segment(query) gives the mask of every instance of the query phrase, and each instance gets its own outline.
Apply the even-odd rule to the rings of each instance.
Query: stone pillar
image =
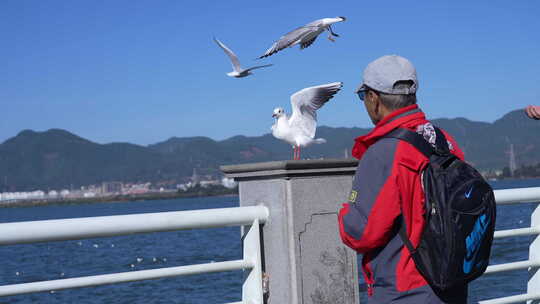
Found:
[[[240,206],[264,205],[270,210],[270,217],[262,229],[262,248],[263,270],[269,278],[268,292],[265,297],[267,304],[359,304],[357,255],[340,241],[337,219],[337,213],[342,203],[346,202],[350,191],[357,161],[350,159],[336,159],[334,160],[316,160],[282,161],[226,166],[220,168],[225,174],[239,182]]]

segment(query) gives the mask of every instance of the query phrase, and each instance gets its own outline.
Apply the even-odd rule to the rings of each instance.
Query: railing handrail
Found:
[[[0,297],[5,296],[65,289],[87,287],[130,282],[163,278],[186,275],[191,275],[205,273],[220,272],[253,268],[253,263],[243,260],[228,261],[172,267],[114,273],[54,280],[41,281],[28,283],[14,284],[0,286]]]
[[[237,207],[182,211],[149,213],[139,214],[91,217],[7,223],[0,224],[0,245],[8,245],[40,242],[74,240],[88,238],[106,237],[140,233],[160,232],[204,228],[249,225],[257,218],[261,224],[265,222],[270,214],[265,206],[249,206],[247,207]]]
[[[540,202],[540,187],[529,187],[525,188],[503,189],[494,191],[495,197],[497,204],[512,204],[523,203]],[[485,274],[489,274],[522,269],[535,269],[540,267],[540,261],[529,254],[529,259],[524,261],[519,261],[494,265],[490,265],[487,269]],[[531,226],[529,227],[495,231],[494,239],[510,237],[532,235],[537,235],[537,239],[540,232],[540,226],[534,215],[538,213],[534,211],[531,220]],[[504,304],[524,302],[524,301],[540,299],[540,295],[531,292],[529,287],[527,294],[516,295],[479,301],[480,304]],[[530,247],[529,251],[533,250]]]
[[[259,224],[265,222],[269,216],[269,212],[266,206],[250,206],[248,207],[238,207],[181,211],[94,217],[8,223],[0,224],[0,244],[5,245],[51,241],[71,240],[85,238],[104,237],[140,233],[158,232],[202,228],[211,228],[233,226],[249,226],[244,235],[244,242],[243,259],[230,261],[153,269],[44,281],[6,285],[0,286],[0,296],[5,296],[46,291],[120,283],[202,273],[218,272],[245,269],[249,270],[249,274],[245,279],[243,285],[242,302],[229,303],[234,304],[262,303],[262,273]]]
[[[266,222],[269,217],[269,210],[263,206],[250,206],[248,207],[238,207],[138,214],[78,218],[8,223],[0,223],[0,245],[70,240],[100,237],[106,237],[140,233],[159,232],[203,228],[250,225],[251,229],[245,239],[243,260],[136,271],[131,272],[99,275],[67,279],[0,286],[0,296],[57,289],[80,287],[150,279],[161,277],[183,275],[201,272],[224,271],[238,269],[251,269],[250,278],[244,284],[243,297],[247,294],[250,299],[260,299],[262,294],[259,235],[258,224]],[[540,187],[494,190],[497,204],[506,204],[536,202],[540,202]],[[491,273],[540,266],[540,262],[533,259],[528,260],[489,266],[486,273]],[[525,235],[539,235],[540,228],[537,224],[531,227],[496,231],[495,238]],[[537,295],[527,294],[483,301],[480,303],[513,303],[525,299],[537,299]]]
[[[524,188],[520,188],[504,189],[494,190],[495,199],[497,204],[504,204],[523,203],[540,202],[540,187],[526,187]]]

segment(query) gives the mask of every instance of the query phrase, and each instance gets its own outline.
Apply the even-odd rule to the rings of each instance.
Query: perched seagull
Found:
[[[226,74],[229,76],[238,78],[245,77],[252,74],[251,70],[271,66],[272,64],[257,66],[252,67],[247,69],[243,69],[240,65],[240,63],[236,55],[226,46],[220,41],[214,37],[214,41],[220,46],[229,57],[231,61],[233,67],[233,71]]]
[[[300,147],[305,147],[314,143],[318,144],[325,143],[326,139],[320,138],[314,139],[316,130],[317,120],[316,110],[320,108],[338,92],[342,86],[342,82],[335,82],[327,84],[305,88],[295,93],[291,96],[292,114],[290,118],[286,115],[283,108],[279,107],[274,109],[272,117],[276,118],[276,122],[271,128],[273,136],[277,138],[285,141],[292,145],[294,152],[293,159],[297,160],[300,159]]]
[[[261,59],[270,56],[279,51],[288,47],[291,47],[300,43],[300,49],[308,48],[325,29],[329,32],[328,39],[333,42],[336,41],[331,36],[338,37],[340,36],[332,31],[331,25],[335,23],[345,21],[346,17],[337,17],[335,18],[325,18],[317,20],[296,29],[284,35],[277,41],[261,56],[258,58]]]

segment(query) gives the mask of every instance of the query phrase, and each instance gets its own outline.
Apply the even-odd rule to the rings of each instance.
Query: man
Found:
[[[370,133],[356,138],[352,153],[359,161],[348,203],[345,203],[339,212],[339,225],[341,237],[344,243],[363,255],[362,267],[368,288],[369,303],[467,303],[467,286],[461,286],[446,294],[436,294],[418,271],[398,232],[402,222],[401,213],[406,224],[406,232],[414,247],[418,245],[424,225],[424,195],[421,182],[421,173],[429,161],[423,154],[406,141],[383,137],[397,128],[406,128],[421,134],[430,144],[435,145],[436,135],[434,128],[416,104],[416,94],[418,83],[415,67],[406,59],[395,55],[382,57],[370,63],[364,71],[362,83],[356,91],[363,103],[375,127]],[[452,137],[443,131],[451,152],[461,159],[465,157]]]
[[[540,106],[537,106],[529,105],[525,110],[529,118],[537,120],[540,120]]]

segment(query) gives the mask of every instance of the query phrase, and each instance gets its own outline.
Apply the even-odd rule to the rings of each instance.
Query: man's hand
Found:
[[[540,106],[535,106],[529,105],[525,110],[526,114],[531,118],[536,120],[540,120]]]

